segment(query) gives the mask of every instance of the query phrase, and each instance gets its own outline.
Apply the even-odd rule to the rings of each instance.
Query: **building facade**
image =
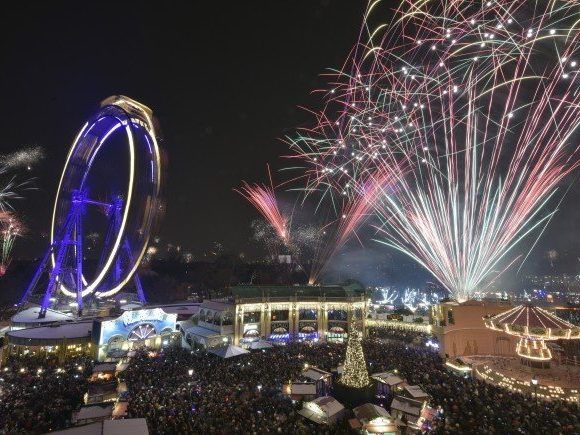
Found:
[[[367,295],[363,288],[356,286],[345,287],[339,286],[238,286],[231,289],[235,307],[233,344],[242,344],[262,339],[282,342],[295,340],[310,341],[344,341],[348,335],[349,327],[354,320],[361,330],[365,330],[367,307]]]
[[[432,331],[437,337],[440,344],[439,350],[442,357],[452,358],[473,355],[489,355],[516,356],[514,351],[517,340],[503,332],[490,330],[485,325],[483,317],[501,313],[512,307],[508,301],[492,300],[479,301],[471,300],[461,303],[451,301],[432,306],[430,322],[432,326]]]

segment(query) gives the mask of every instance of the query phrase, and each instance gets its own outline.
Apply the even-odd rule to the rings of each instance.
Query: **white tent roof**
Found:
[[[384,372],[382,373],[377,373],[372,375],[371,377],[376,380],[380,381],[380,382],[388,384],[389,386],[393,386],[401,384],[405,382],[402,378],[392,373],[388,372]]]
[[[318,381],[326,377],[331,376],[331,373],[322,370],[316,367],[310,367],[302,373],[303,376],[307,378],[311,379],[315,381]]]
[[[206,338],[212,337],[216,337],[221,335],[220,332],[215,331],[205,328],[198,326],[194,326],[187,328],[185,331],[186,333]]]
[[[255,350],[258,349],[263,349],[272,348],[273,346],[272,344],[266,341],[262,340],[259,341],[253,342],[252,342],[250,347]]]
[[[330,396],[323,396],[303,404],[303,408],[298,411],[299,414],[319,424],[326,424],[334,416],[344,410],[344,406],[334,398]]]
[[[84,406],[78,411],[73,413],[73,421],[102,418],[107,418],[111,416],[113,408],[112,404],[104,406],[97,405],[89,406]]]
[[[409,386],[405,386],[404,389],[415,399],[419,399],[428,398],[429,396],[427,393],[422,390],[419,386],[415,385],[411,385]]]
[[[395,397],[391,404],[391,411],[395,410],[400,411],[404,413],[409,415],[420,416],[422,408],[420,403],[415,403]],[[417,401],[412,401],[415,402]]]
[[[208,351],[223,358],[228,358],[237,356],[250,353],[249,351],[238,346],[230,345],[217,348],[213,348]]]
[[[330,417],[340,412],[344,409],[344,406],[333,397],[329,396],[325,396],[314,399],[312,402],[319,406],[328,417]]]
[[[40,306],[34,306],[16,313],[11,319],[13,323],[42,323],[74,320],[75,316],[51,309],[47,309],[45,317],[39,319],[38,317],[40,310]]]
[[[316,385],[313,383],[292,383],[290,387],[290,394],[293,395],[316,395]]]
[[[141,435],[148,435],[149,433],[145,418],[135,418],[131,419],[107,420],[101,422],[97,422],[60,431],[52,432],[52,434],[59,435]]]

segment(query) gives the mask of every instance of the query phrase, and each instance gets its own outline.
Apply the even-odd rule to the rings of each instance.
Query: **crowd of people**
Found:
[[[392,326],[382,326],[378,327],[368,327],[368,337],[373,338],[400,341],[405,343],[412,344],[423,345],[429,340],[433,340],[433,338],[430,334],[416,330],[399,328]]]
[[[301,434],[320,433],[345,433],[349,431],[347,420],[334,427],[319,426],[297,414],[302,404],[282,394],[282,386],[289,381],[298,379],[306,364],[330,372],[343,363],[346,345],[333,343],[290,343],[285,346],[278,346],[227,359],[199,350],[170,347],[160,352],[138,351],[127,369],[119,375],[128,387],[128,417],[146,417],[150,433],[242,433],[246,434],[287,433]],[[372,329],[362,343],[369,373],[397,370],[410,384],[418,385],[431,396],[431,405],[440,410],[430,427],[433,434],[498,433],[565,434],[580,433],[580,410],[578,405],[559,401],[539,402],[529,396],[512,392],[448,371],[438,353],[421,344],[429,336],[415,331]],[[87,386],[85,379],[91,372],[91,362],[87,359],[76,359],[60,367],[55,360],[26,358],[9,360],[0,373],[0,433],[40,433],[68,426],[72,411],[79,407]]]
[[[92,362],[90,358],[84,357],[78,357],[70,360],[60,365],[56,357],[46,356],[19,356],[9,358],[0,370],[0,434],[44,433],[70,426],[72,412],[80,406],[87,387],[86,379],[92,371]]]
[[[313,426],[296,413],[302,404],[293,402],[281,393],[282,385],[298,376],[306,362],[329,372],[342,363],[346,346],[339,344],[290,344],[285,346],[224,360],[210,354],[173,349],[151,358],[144,353],[139,354],[125,374],[131,394],[129,412],[133,417],[147,417],[153,431],[157,433],[179,432],[232,433],[312,433],[323,428]],[[410,331],[398,331],[384,340],[385,331],[374,330],[363,343],[369,373],[397,370],[412,384],[419,385],[432,396],[432,405],[440,407],[441,411],[432,424],[432,432],[438,434],[491,433],[578,433],[580,429],[580,415],[578,405],[555,401],[538,403],[529,396],[513,393],[477,380],[459,376],[447,370],[438,354],[430,349],[409,344],[427,338],[426,334]],[[330,433],[342,432],[334,429]]]
[[[432,434],[513,434],[517,433],[534,434],[567,434],[580,433],[580,407],[576,404],[559,401],[538,402],[531,396],[512,392],[483,382],[473,378],[460,376],[446,369],[440,356],[430,348],[411,345],[378,339],[371,339],[364,342],[364,348],[367,362],[373,373],[397,369],[406,379],[409,384],[420,385],[431,397],[431,404],[442,409],[432,425]]]
[[[131,417],[146,417],[151,431],[155,433],[306,433],[333,433],[329,430],[315,425],[297,414],[301,406],[282,394],[282,384],[297,378],[307,363],[314,364],[325,370],[340,364],[344,356],[344,348],[338,345],[324,344],[313,346],[301,344],[289,344],[285,346],[226,359],[201,351],[191,351],[175,347],[153,357],[143,350],[134,357],[129,368],[122,373],[130,392],[128,412]]]

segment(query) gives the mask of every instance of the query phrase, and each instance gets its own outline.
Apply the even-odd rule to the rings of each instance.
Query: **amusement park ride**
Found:
[[[142,285],[136,272],[146,251],[150,235],[162,208],[160,195],[162,159],[156,122],[149,108],[125,96],[113,96],[102,101],[98,112],[84,124],[71,146],[58,186],[52,217],[50,244],[21,300],[21,306],[29,302],[40,303],[39,318],[43,318],[56,300],[57,291],[72,299],[78,315],[82,315],[87,299],[97,301],[112,297],[133,281],[138,299],[145,302]],[[96,265],[87,265],[87,238],[98,226],[104,235]],[[98,173],[98,168],[106,168],[103,173]]]

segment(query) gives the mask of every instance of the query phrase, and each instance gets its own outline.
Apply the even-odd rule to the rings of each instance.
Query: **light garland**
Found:
[[[367,369],[361,342],[361,334],[356,330],[352,329],[349,334],[343,375],[341,377],[339,382],[344,385],[351,388],[364,388],[370,384],[370,380]]]

